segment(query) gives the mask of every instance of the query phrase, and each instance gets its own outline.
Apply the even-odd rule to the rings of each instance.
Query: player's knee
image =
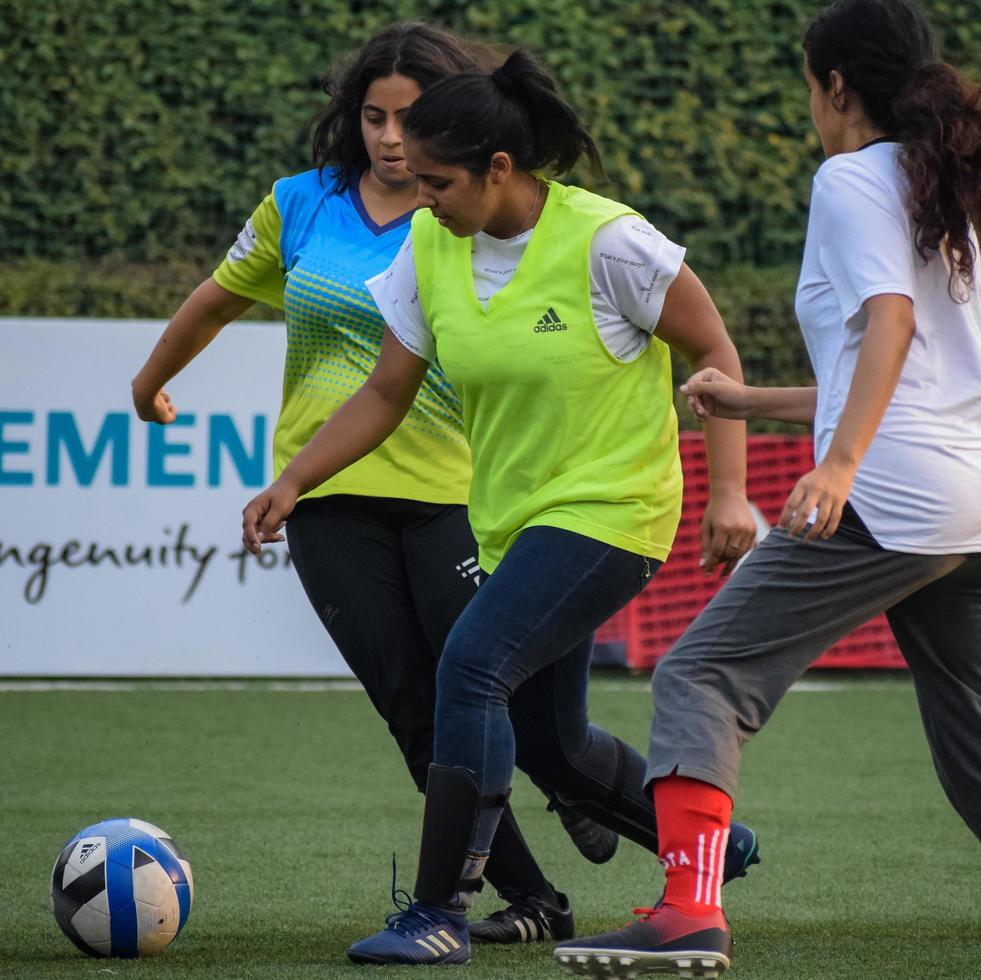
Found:
[[[654,672],[652,683],[652,690],[655,706],[659,704],[676,704],[681,702],[675,700],[682,695],[686,686],[685,674],[688,661],[686,651],[682,650],[679,656],[674,656],[677,646],[670,654],[659,662]]]

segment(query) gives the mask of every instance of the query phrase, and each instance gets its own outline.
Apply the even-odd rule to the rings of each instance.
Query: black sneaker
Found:
[[[556,813],[570,838],[583,857],[595,864],[603,864],[612,859],[618,849],[619,835],[615,832],[594,821],[574,808],[561,802],[554,794],[550,799],[547,809]]]
[[[537,896],[516,896],[508,907],[493,913],[485,919],[470,924],[469,931],[471,940],[475,942],[509,944],[570,940],[574,935],[574,920],[570,904],[566,895],[557,892],[558,905],[550,903]]]

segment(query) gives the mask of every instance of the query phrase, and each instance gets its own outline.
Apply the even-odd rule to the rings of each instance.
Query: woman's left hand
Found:
[[[243,510],[243,545],[254,555],[260,555],[262,545],[286,540],[281,532],[286,520],[293,510],[300,494],[300,489],[289,481],[285,472],[276,481],[249,502]]]
[[[799,480],[787,501],[777,525],[794,537],[801,536],[807,527],[807,533],[802,535],[805,541],[830,538],[836,531],[855,476],[856,467],[849,464],[831,462],[827,458]],[[806,527],[813,513],[814,517],[813,525]]]
[[[717,568],[721,568],[721,577],[729,575],[741,558],[756,545],[757,525],[745,494],[733,491],[718,491],[711,494],[703,516],[701,529],[702,547],[702,569],[707,576]]]

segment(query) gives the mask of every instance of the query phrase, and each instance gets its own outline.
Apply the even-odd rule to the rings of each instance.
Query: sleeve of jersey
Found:
[[[260,204],[246,223],[221,264],[213,273],[213,277],[220,286],[238,295],[266,303],[278,309],[283,309],[285,283],[280,241],[282,230],[281,216],[272,192]]]
[[[417,356],[432,363],[436,357],[435,340],[419,300],[412,244],[411,232],[390,266],[382,273],[367,281],[366,285],[386,323],[388,328],[404,347]]]
[[[686,252],[685,248],[674,243],[641,217],[626,214],[603,225],[593,237],[590,256],[590,272],[593,289],[601,293],[623,317],[648,334],[654,333],[661,314],[666,293],[681,269]]]
[[[836,294],[846,327],[860,311],[867,300],[877,295],[895,293],[913,298],[914,266],[909,224],[901,198],[883,184],[876,174],[851,166],[836,168],[815,180],[811,206],[818,241],[820,262]]]

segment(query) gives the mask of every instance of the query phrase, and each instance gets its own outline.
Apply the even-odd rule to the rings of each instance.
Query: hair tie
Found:
[[[490,74],[490,78],[493,84],[505,95],[511,98],[518,98],[518,87],[509,73],[504,70],[503,65],[494,69]]]

